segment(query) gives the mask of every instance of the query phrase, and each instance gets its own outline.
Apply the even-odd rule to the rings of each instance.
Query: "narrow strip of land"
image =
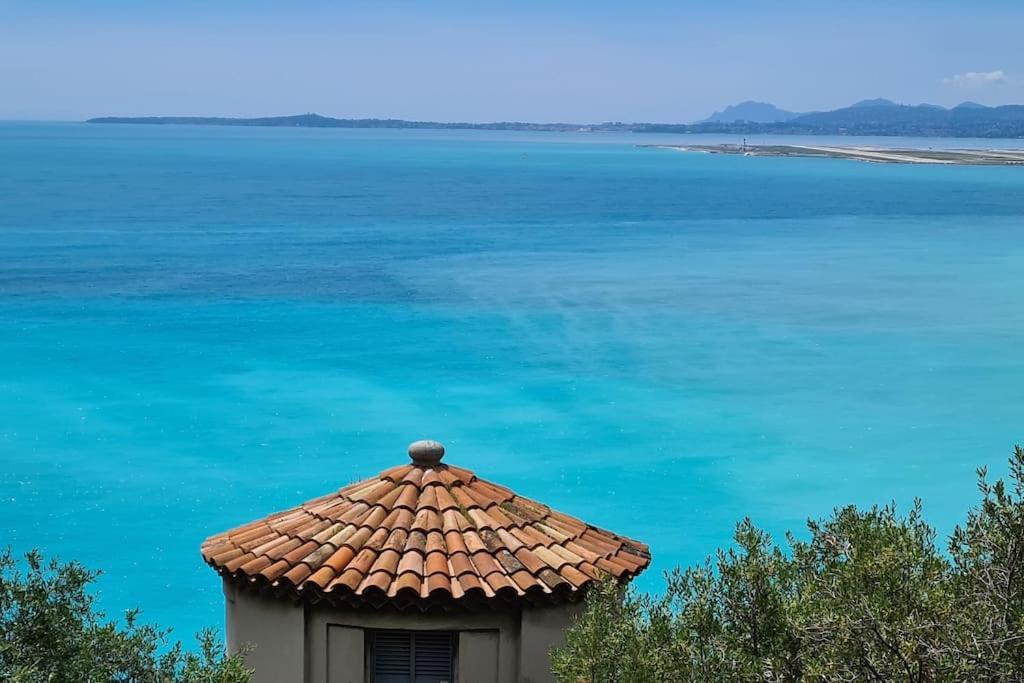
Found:
[[[961,165],[1024,165],[1024,149],[925,149],[858,147],[807,145],[753,145],[720,144],[716,145],[640,145],[644,147],[652,147],[694,152],[751,156],[797,157],[819,157],[855,160],[876,163],[954,164]]]

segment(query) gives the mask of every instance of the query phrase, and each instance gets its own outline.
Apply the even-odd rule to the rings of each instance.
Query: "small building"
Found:
[[[257,683],[537,683],[552,681],[548,652],[559,644],[588,587],[608,576],[626,583],[649,566],[648,546],[593,526],[475,476],[471,471],[442,463],[443,445],[425,440],[409,446],[410,462],[319,498],[207,539],[200,548],[205,561],[221,574],[226,602],[226,629],[229,650],[252,647],[247,657]]]

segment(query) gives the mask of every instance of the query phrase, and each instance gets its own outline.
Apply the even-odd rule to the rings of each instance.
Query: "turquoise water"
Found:
[[[651,543],[656,566],[638,583],[657,591],[662,569],[697,560],[727,542],[734,522],[746,514],[777,534],[841,503],[909,502],[921,495],[929,518],[947,532],[975,498],[973,470],[986,463],[999,472],[1020,431],[1024,398],[1024,169],[869,165],[846,161],[705,156],[632,147],[655,139],[622,136],[1,124],[0,146],[0,534],[18,550],[37,547],[103,570],[103,606],[112,613],[135,605],[182,636],[221,619],[220,583],[198,556],[203,537],[405,461],[405,444],[420,437],[443,440],[451,461],[585,519]]]

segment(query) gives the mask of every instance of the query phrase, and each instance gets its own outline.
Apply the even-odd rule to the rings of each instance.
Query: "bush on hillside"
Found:
[[[988,483],[985,470],[978,471],[981,502],[951,535],[945,553],[936,544],[936,532],[923,520],[919,501],[907,515],[899,515],[893,506],[861,510],[851,506],[835,510],[829,519],[808,522],[809,541],[789,535],[784,549],[746,519],[736,527],[735,546],[694,567],[669,573],[663,597],[641,595],[610,582],[591,591],[584,612],[567,633],[566,645],[552,653],[553,668],[560,683],[653,683],[697,681],[903,681],[917,683],[937,681],[1024,682],[1024,450],[1017,446],[1010,462],[1010,483]]]
[[[169,644],[167,631],[139,623],[137,610],[128,612],[122,623],[107,620],[95,607],[95,596],[87,590],[99,575],[74,562],[62,564],[54,560],[45,561],[37,550],[26,554],[23,570],[9,550],[0,555],[0,680],[18,683],[80,683],[86,681],[128,683],[247,683],[252,676],[240,656],[227,654],[213,631],[208,630],[198,634],[199,652],[186,652],[180,643]]]

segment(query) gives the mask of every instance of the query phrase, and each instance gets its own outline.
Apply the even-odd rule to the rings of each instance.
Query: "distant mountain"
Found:
[[[852,106],[831,111],[804,115],[787,122],[798,132],[833,134],[969,137],[1024,137],[1024,105],[1010,105],[990,108],[970,104],[949,109],[934,105],[899,105],[886,100],[869,100]]]
[[[737,104],[728,106],[722,111],[714,113],[700,123],[730,123],[741,122],[764,123],[786,122],[800,115],[799,114],[781,109],[769,103],[754,101],[745,101]]]
[[[988,109],[989,107],[975,102],[969,101],[964,101],[954,107],[954,109]]]
[[[863,108],[886,107],[892,107],[899,106],[893,101],[883,98],[876,98],[874,99],[867,99],[859,101],[849,106],[849,108]]]
[[[1024,104],[987,107],[968,101],[950,109],[931,104],[903,105],[884,99],[872,99],[831,111],[794,114],[765,103],[745,102],[716,113],[712,118],[695,124],[635,123],[600,123],[596,124],[507,122],[479,123],[412,121],[393,119],[349,119],[325,117],[317,114],[255,118],[180,117],[106,117],[90,119],[89,123],[152,124],[349,128],[430,129],[507,130],[563,132],[708,133],[743,134],[860,135],[880,136],[1024,138]],[[784,115],[787,120],[776,120]]]

